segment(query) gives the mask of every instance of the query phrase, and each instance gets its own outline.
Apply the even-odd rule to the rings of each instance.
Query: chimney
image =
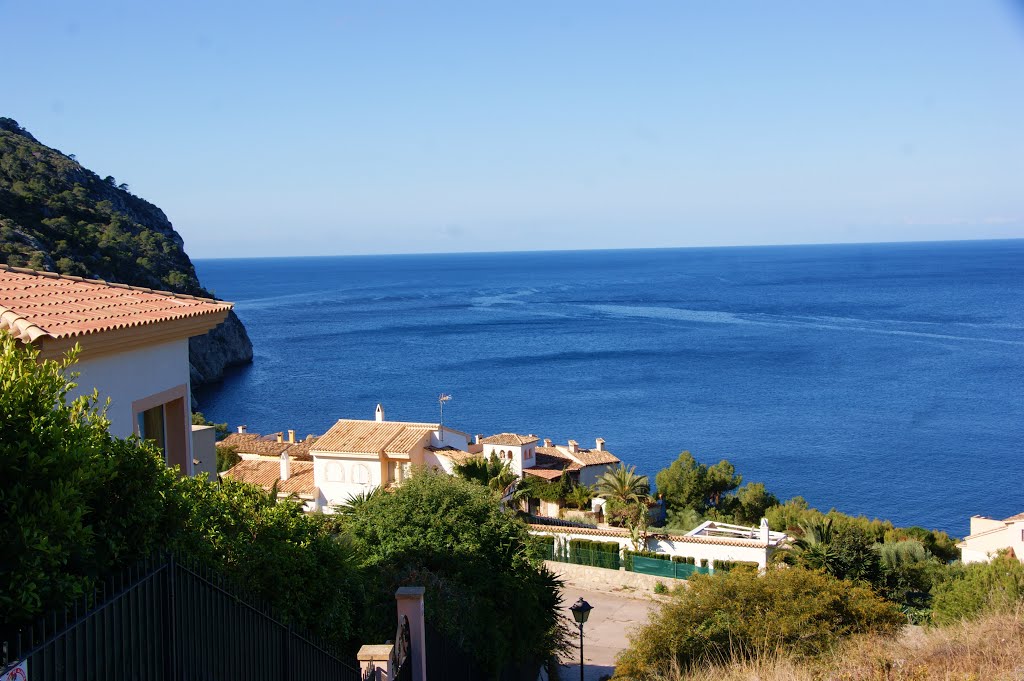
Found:
[[[381,404],[379,402],[376,407],[375,414],[375,420],[378,422],[383,422],[385,419],[384,414],[384,410]]]
[[[290,429],[290,430],[286,431],[288,432],[288,442],[294,444],[295,442],[295,430]]]
[[[289,462],[289,458],[286,450],[281,454],[280,461],[280,480],[285,481],[289,479],[290,469]]]
[[[574,440],[568,440],[568,448],[569,452],[574,453],[578,453],[578,442]]]
[[[768,544],[770,540],[770,530],[768,522],[765,518],[762,518],[760,524],[760,539],[763,543]]]
[[[483,435],[481,434],[476,434],[474,438],[474,444],[481,444],[481,440],[483,439]]]
[[[277,443],[283,443],[283,434],[282,432],[278,432],[277,434],[276,432],[276,439]]]
[[[550,448],[552,445],[552,440],[549,438],[544,438],[543,443],[544,441],[544,447]]]
[[[247,426],[245,425],[241,425],[237,426],[237,432],[240,434],[245,434],[247,431]]]
[[[605,440],[602,438],[598,437],[596,440],[596,447],[597,451],[604,451]]]

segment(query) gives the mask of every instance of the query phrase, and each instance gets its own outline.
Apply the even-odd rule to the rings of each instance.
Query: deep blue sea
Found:
[[[709,464],[728,457],[747,481],[762,481],[782,499],[801,494],[813,505],[966,534],[970,514],[1004,517],[1024,510],[1024,240],[976,242],[431,255],[198,260],[196,266],[203,284],[234,303],[253,340],[256,360],[198,396],[206,416],[265,433],[294,428],[301,435],[322,433],[338,418],[372,418],[376,403],[384,403],[388,419],[426,421],[438,418],[438,393],[453,394],[445,409],[445,423],[470,433],[521,432],[591,446],[598,436],[623,460],[652,476],[685,449]]]

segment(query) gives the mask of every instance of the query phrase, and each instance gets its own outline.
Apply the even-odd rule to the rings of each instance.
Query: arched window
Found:
[[[371,481],[371,477],[369,469],[363,464],[355,464],[352,468],[352,482],[356,484],[368,485]]]
[[[344,482],[344,470],[341,464],[336,462],[331,462],[326,465],[325,475],[328,482]]]

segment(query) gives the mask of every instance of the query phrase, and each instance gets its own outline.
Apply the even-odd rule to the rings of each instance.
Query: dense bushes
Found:
[[[652,614],[649,622],[631,636],[630,647],[620,655],[616,676],[633,679],[661,679],[677,668],[685,670],[693,666],[735,658],[753,658],[765,653],[817,654],[829,649],[842,638],[854,633],[895,631],[906,621],[894,607],[877,596],[867,587],[799,568],[771,569],[763,576],[744,571],[735,571],[713,576],[696,575],[689,580],[690,588],[675,590],[670,600]]]
[[[65,376],[71,361],[36,363],[37,351],[20,347],[6,334],[0,333],[0,481],[0,547],[0,624],[24,623],[91,590],[99,576],[144,556],[156,548],[169,531],[163,500],[174,481],[150,445],[111,438],[107,431],[108,421],[95,407],[95,398],[81,397],[68,404],[65,399],[72,386]]]
[[[564,630],[559,624],[560,597],[558,580],[530,554],[533,543],[525,527],[513,514],[502,511],[491,492],[481,485],[422,469],[391,493],[375,495],[339,518],[340,529],[352,544],[366,578],[367,618],[374,631],[366,635],[367,640],[384,640],[393,636],[393,593],[398,586],[417,584],[427,587],[426,609],[428,619],[480,662],[497,669],[511,660],[546,659],[563,644]]]
[[[985,614],[1012,611],[1024,601],[1024,565],[1014,556],[1000,555],[988,563],[978,563],[958,566],[941,582],[934,587],[934,620],[940,624],[950,624],[963,619],[972,619]]]

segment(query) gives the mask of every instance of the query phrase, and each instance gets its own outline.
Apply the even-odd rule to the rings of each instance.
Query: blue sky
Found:
[[[1017,3],[981,0],[832,3],[800,2],[533,2],[486,3],[296,2],[63,2],[0,0],[0,40],[7,58],[0,90],[0,114],[15,118],[43,142],[72,154],[101,175],[112,175],[167,211],[193,257],[637,247],[1024,237],[1024,9]]]

